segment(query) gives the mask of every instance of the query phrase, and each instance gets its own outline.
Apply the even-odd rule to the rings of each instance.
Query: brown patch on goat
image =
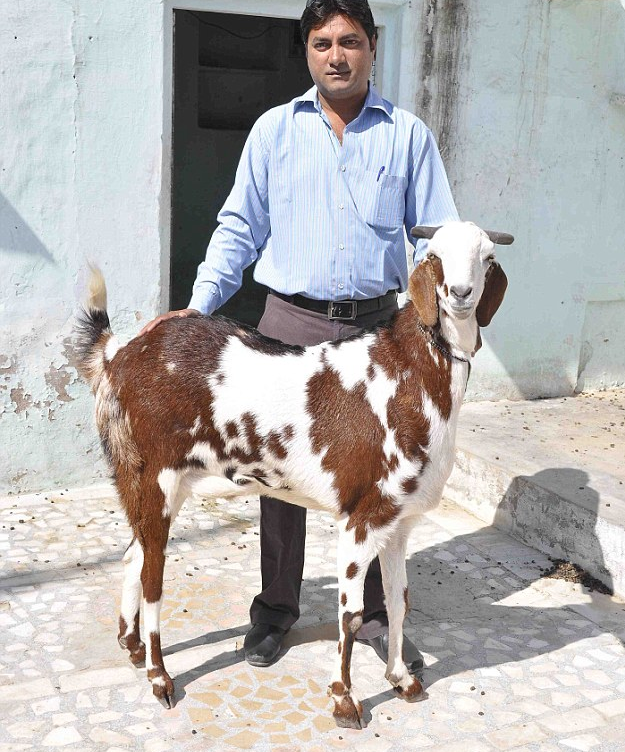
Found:
[[[239,429],[234,421],[227,421],[225,425],[225,429],[227,437],[231,439],[237,438],[239,435]]]
[[[288,452],[282,441],[282,436],[276,431],[270,433],[267,439],[267,448],[277,459],[284,460],[288,456]]]
[[[152,679],[156,676],[160,675],[164,668],[161,647],[160,633],[152,632],[149,635],[149,647],[152,664],[154,668],[148,670],[148,678]]]
[[[418,478],[413,476],[405,479],[402,483],[402,490],[404,494],[411,494],[415,492],[418,486]]]
[[[420,400],[420,390],[425,391],[440,412],[443,420],[449,420],[452,404],[450,387],[451,381],[451,361],[430,345],[418,327],[412,312],[407,306],[397,314],[394,328],[381,330],[377,341],[369,350],[372,361],[380,366],[388,378],[398,384],[395,394],[389,401],[388,413],[389,427],[397,431],[399,427],[405,444],[414,447],[416,441],[408,440],[409,436],[419,437],[418,445],[428,447],[429,420],[425,417]],[[421,453],[412,451],[408,456],[421,458]],[[398,442],[404,452],[402,444]]]
[[[343,615],[342,620],[342,628],[344,648],[342,652],[341,671],[342,682],[347,690],[351,689],[350,666],[355,635],[362,624],[362,610],[354,613],[346,611]]]
[[[351,580],[355,578],[358,573],[359,567],[358,569],[358,565],[354,562],[353,562],[348,565],[346,572],[346,578]]]
[[[241,459],[247,462],[260,462],[261,458],[261,451],[265,442],[261,434],[258,432],[257,419],[252,413],[246,412],[241,416],[244,432],[248,443],[249,449],[248,453],[241,454]]]
[[[366,397],[366,387],[364,382],[359,382],[349,391],[343,387],[338,373],[327,365],[309,379],[307,390],[307,411],[312,419],[310,432],[312,449],[317,454],[324,454],[321,462],[322,468],[333,475],[341,512],[349,515],[348,529],[357,527],[357,541],[366,539],[366,525],[375,528],[386,523],[392,510],[394,516],[396,512],[390,500],[383,501],[376,484],[381,479],[387,477],[387,461],[383,452],[385,430]]]
[[[404,589],[403,597],[404,595],[405,611],[406,615],[408,614],[409,610],[409,606],[408,589],[406,586]]]
[[[347,601],[347,597],[346,593],[342,593],[341,596],[341,604],[343,607],[346,606]]]
[[[390,458],[386,462],[386,467],[389,474],[395,471],[399,466],[399,459],[397,454],[393,453]]]
[[[133,628],[131,632],[128,632],[128,626],[123,616],[119,616],[119,629],[118,642],[121,647],[129,651],[129,657],[132,663],[136,665],[145,661],[145,646],[140,637],[139,611],[134,618]]]
[[[378,488],[374,488],[362,497],[361,501],[350,514],[346,529],[355,529],[354,540],[358,545],[366,541],[369,529],[377,529],[389,525],[399,513],[399,509],[391,498],[381,493]]]

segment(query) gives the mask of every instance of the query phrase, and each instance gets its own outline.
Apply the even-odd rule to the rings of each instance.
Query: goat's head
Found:
[[[502,233],[482,230],[471,222],[450,222],[440,227],[415,227],[410,233],[415,237],[430,239],[427,256],[418,264],[410,278],[409,291],[411,299],[423,324],[429,327],[436,326],[442,314],[459,323],[475,316],[479,326],[487,326],[501,303],[507,286],[507,277],[495,259],[494,243],[507,244],[513,243],[513,236]]]

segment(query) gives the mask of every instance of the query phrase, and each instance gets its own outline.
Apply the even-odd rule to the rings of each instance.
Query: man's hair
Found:
[[[371,44],[377,36],[377,31],[371,10],[367,0],[308,0],[300,21],[301,36],[306,46],[311,29],[320,28],[330,17],[339,14],[360,22]]]

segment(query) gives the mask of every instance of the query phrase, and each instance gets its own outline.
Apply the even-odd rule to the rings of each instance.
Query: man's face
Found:
[[[308,67],[313,80],[322,96],[329,100],[342,100],[365,96],[375,52],[375,39],[370,43],[366,33],[359,22],[346,16],[337,14],[329,18],[323,26],[310,31],[306,47]]]

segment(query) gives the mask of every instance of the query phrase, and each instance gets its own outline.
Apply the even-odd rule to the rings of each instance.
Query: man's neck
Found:
[[[329,117],[333,115],[340,118],[346,124],[352,121],[360,114],[367,96],[367,91],[365,94],[360,96],[347,99],[328,99],[319,92],[319,100],[323,109]]]

